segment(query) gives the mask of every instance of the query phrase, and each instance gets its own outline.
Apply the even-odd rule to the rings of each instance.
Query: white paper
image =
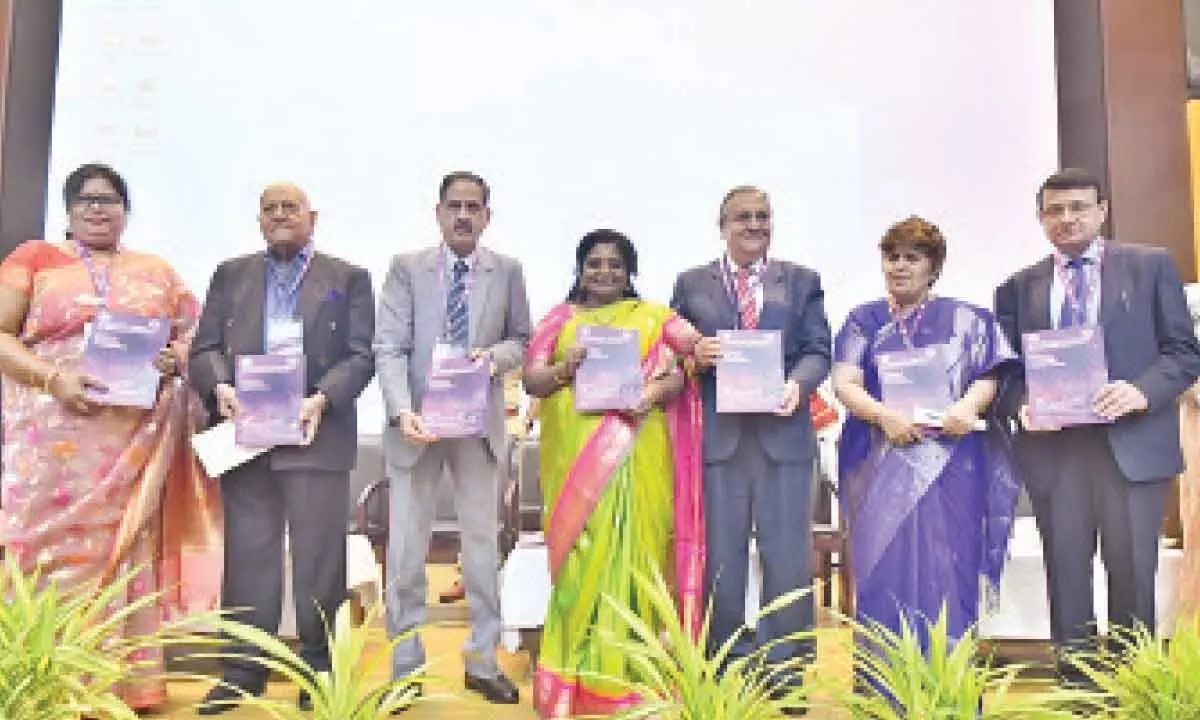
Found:
[[[191,444],[205,470],[210,477],[218,477],[262,454],[271,448],[265,447],[247,447],[236,444],[235,426],[232,421],[226,420],[206,430],[191,437]]]
[[[921,425],[933,428],[940,428],[944,427],[944,412],[932,410],[925,408],[914,408],[914,421]],[[981,418],[977,418],[972,427],[973,431],[985,431],[987,428],[987,422]]]

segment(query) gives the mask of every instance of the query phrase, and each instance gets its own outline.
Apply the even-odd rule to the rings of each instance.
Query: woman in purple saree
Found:
[[[915,216],[890,227],[880,244],[888,297],[854,308],[836,338],[833,377],[836,394],[849,411],[839,445],[840,487],[850,529],[857,620],[878,622],[898,633],[903,615],[927,645],[924,629],[945,607],[950,638],[958,639],[978,620],[981,578],[994,588],[1000,580],[1018,489],[1002,424],[988,416],[988,409],[1015,358],[990,311],[954,299],[931,296],[929,289],[941,271],[947,247],[939,228]],[[896,363],[917,358],[926,369],[923,378],[907,388],[889,381]],[[914,408],[941,412],[940,430],[915,422]]]

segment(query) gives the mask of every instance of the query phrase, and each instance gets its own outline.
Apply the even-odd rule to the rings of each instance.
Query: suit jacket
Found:
[[[381,294],[375,340],[376,362],[389,425],[385,433],[385,447],[388,457],[410,467],[419,458],[422,447],[409,443],[391,423],[405,411],[419,411],[431,365],[433,350],[444,330],[446,305],[439,261],[442,245],[394,257]],[[497,369],[491,383],[486,431],[487,441],[495,457],[502,457],[505,446],[503,374],[521,366],[532,329],[522,268],[519,261],[481,247],[477,249],[468,302],[471,341],[474,348],[490,350]]]
[[[1134,482],[1170,478],[1182,470],[1176,398],[1200,375],[1200,348],[1197,344],[1179,276],[1170,256],[1160,248],[1106,243],[1101,268],[1101,304],[1099,320],[1105,334],[1105,351],[1110,380],[1127,380],[1140,389],[1149,401],[1149,411],[1128,415],[1107,428],[1108,439],[1121,471]],[[1022,353],[1022,334],[1052,328],[1050,294],[1055,270],[1051,255],[1012,276],[995,291],[996,318],[1016,352]],[[1064,451],[1059,433],[1021,433],[1016,442],[1023,473],[1036,482],[1044,460]],[[1023,374],[1016,377],[1007,387],[1001,400],[1001,409],[1014,419],[1026,396]]]
[[[815,448],[815,438],[807,405],[810,392],[822,382],[830,370],[831,354],[831,333],[823,305],[823,293],[819,276],[815,271],[784,261],[770,260],[762,275],[763,301],[758,328],[782,330],[783,363],[787,377],[799,385],[803,402],[791,416],[727,414],[717,414],[715,408],[715,371],[706,371],[700,379],[704,416],[704,457],[707,462],[725,461],[732,457],[744,432],[757,432],[768,456],[777,462],[802,463],[811,461]],[[737,308],[727,289],[719,260],[683,272],[677,279],[670,306],[705,336],[714,336],[717,330],[737,328]]]
[[[296,311],[302,320],[308,394],[321,390],[328,402],[313,443],[306,447],[279,446],[270,451],[271,468],[340,471],[354,467],[357,444],[356,400],[375,373],[371,343],[374,330],[374,298],[368,271],[323,253],[316,251],[301,285]],[[205,400],[214,419],[217,415],[214,389],[220,383],[234,384],[234,359],[239,355],[264,353],[264,309],[266,285],[266,254],[259,252],[225,261],[213,273],[196,334],[190,348],[189,371],[190,383]]]

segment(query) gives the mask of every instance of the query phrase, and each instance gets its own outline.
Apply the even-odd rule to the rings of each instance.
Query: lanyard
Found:
[[[107,307],[109,292],[109,272],[111,264],[101,269],[96,267],[94,258],[89,248],[81,242],[76,241],[76,250],[88,274],[99,302],[99,308]]]
[[[1084,273],[1084,297],[1077,297],[1075,285],[1071,280],[1067,262],[1063,260],[1061,256],[1055,255],[1055,267],[1066,302],[1070,305],[1072,316],[1078,324],[1086,324],[1085,309],[1083,305],[1086,299],[1094,298],[1098,282],[1104,251],[1103,243],[1097,243],[1096,250],[1096,256],[1090,264],[1086,260],[1079,265],[1078,272]],[[1088,264],[1095,265],[1094,271],[1089,272]]]
[[[276,295],[280,299],[290,305],[295,297],[311,265],[315,251],[310,251],[305,258],[303,264],[292,280],[283,290],[282,296]],[[275,278],[281,270],[281,266],[277,263],[269,263],[268,268],[273,281],[273,286],[272,291],[278,293],[279,283],[274,282]]]
[[[894,323],[906,348],[910,350],[914,349],[913,339],[922,320],[929,302],[929,296],[927,295],[907,316],[901,315],[899,308],[892,298],[888,297],[888,307]]]
[[[740,301],[737,293],[736,280],[737,269],[734,269],[727,255],[722,257],[721,262],[726,290],[731,301],[737,311],[737,323],[741,324],[741,310]],[[757,305],[756,294],[762,283],[762,277],[767,267],[767,261],[765,257],[757,270],[752,271],[748,269],[747,284],[747,295],[749,300]]]

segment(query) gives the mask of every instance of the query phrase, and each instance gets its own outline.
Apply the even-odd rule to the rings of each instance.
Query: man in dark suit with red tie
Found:
[[[1013,347],[1020,351],[1025,333],[1085,326],[1101,328],[1109,380],[1092,399],[1092,410],[1110,423],[1032,431],[1023,377],[1010,384],[1001,400],[1022,428],[1014,442],[1018,465],[1033,506],[1042,545],[1048,585],[1052,639],[1060,652],[1091,648],[1095,632],[1092,567],[1097,541],[1108,576],[1108,621],[1125,627],[1141,624],[1155,630],[1155,581],[1159,552],[1159,535],[1172,479],[1182,468],[1176,399],[1200,375],[1200,355],[1178,273],[1168,253],[1158,248],[1117,244],[1100,236],[1108,208],[1098,180],[1081,170],[1063,170],[1046,179],[1037,192],[1038,217],[1054,250],[1049,256],[1013,275],[995,291],[995,315]],[[1059,673],[1067,684],[1087,683],[1060,655]]]
[[[721,202],[718,223],[727,249],[720,259],[681,273],[675,285],[671,306],[705,336],[696,349],[704,411],[704,487],[707,546],[705,584],[713,604],[709,643],[713,652],[743,626],[748,567],[748,544],[753,530],[760,557],[763,582],[762,605],[794,589],[812,585],[811,479],[816,445],[807,399],[830,371],[831,335],[823,304],[823,291],[816,271],[768,256],[772,229],[770,198],[757,187],[743,186],[732,189]],[[775,413],[717,414],[714,364],[722,353],[716,331],[735,329],[780,330],[785,378],[782,404]],[[759,621],[756,635],[747,633],[734,647],[734,656],[745,656],[758,647],[777,642],[768,653],[768,661],[774,663],[813,653],[811,644],[779,640],[813,626],[812,600],[807,597]]]
[[[225,555],[222,597],[223,608],[242,610],[235,618],[273,633],[279,629],[283,591],[283,541],[286,526],[290,545],[295,610],[301,657],[317,672],[331,668],[322,613],[331,621],[346,596],[346,525],[349,497],[349,473],[355,463],[357,443],[356,400],[373,375],[374,300],[368,271],[316,250],[312,238],[316,216],[303,190],[290,184],[275,184],[261,193],[258,220],[268,249],[226,261],[213,274],[202,315],[190,351],[190,381],[215,417],[234,418],[240,410],[235,388],[234,365],[236,356],[280,352],[303,353],[308,388],[300,412],[306,444],[276,447],[221,477],[225,524]],[[231,658],[223,662],[224,682],[254,695],[263,692],[267,669],[250,660]],[[232,709],[240,695],[225,685],[216,685],[198,708],[201,715],[214,715]],[[311,699],[301,692],[300,708],[311,709]],[[251,647],[229,648],[234,653],[250,653]]]

